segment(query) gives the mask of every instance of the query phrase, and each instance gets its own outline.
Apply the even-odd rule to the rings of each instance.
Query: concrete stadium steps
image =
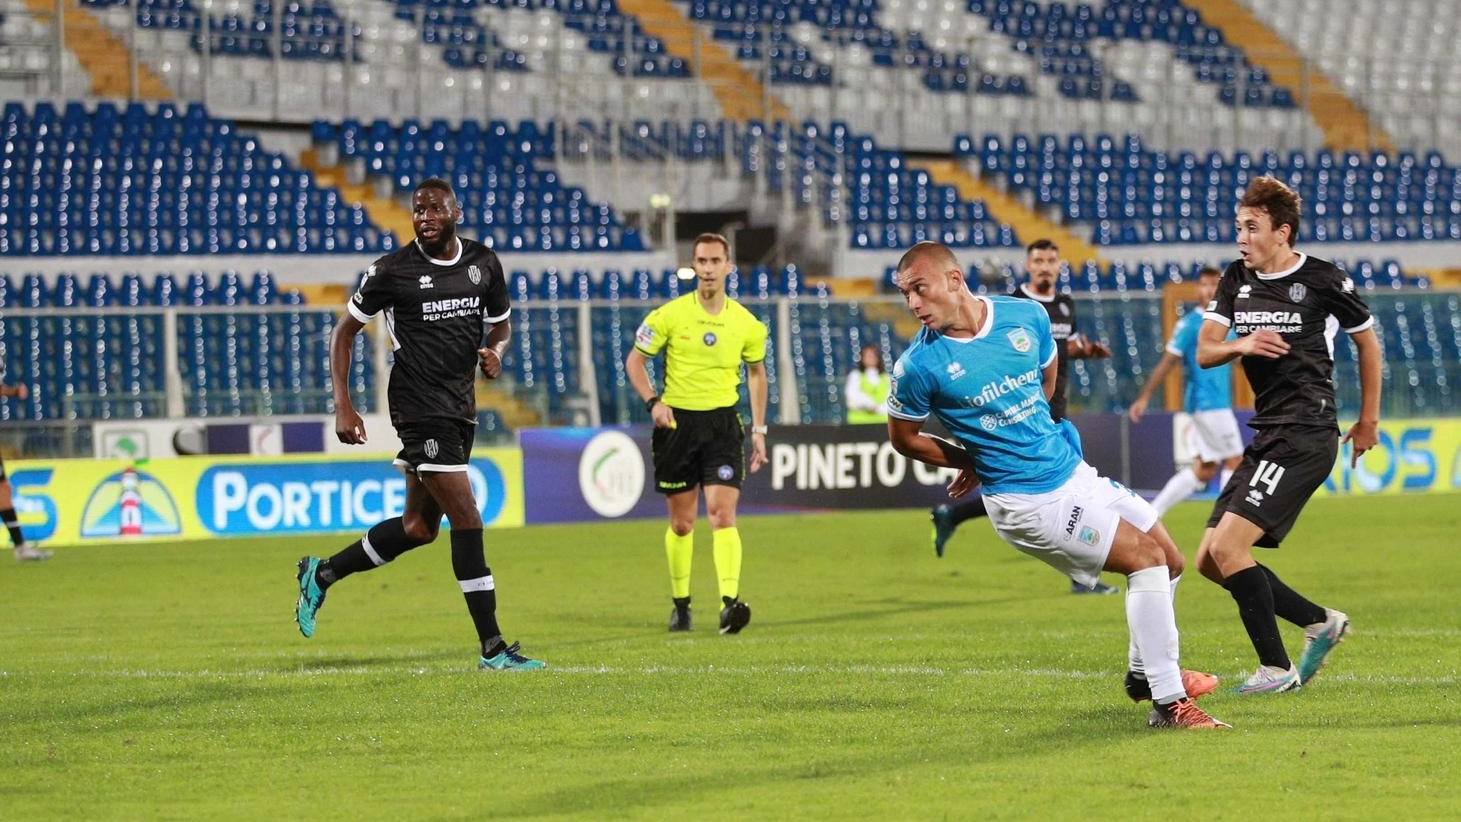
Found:
[[[68,39],[67,45],[89,77],[92,96],[128,99],[133,97],[130,79],[130,53],[127,44],[111,32],[100,19],[79,4],[78,0],[63,0],[62,9],[64,24],[68,33],[87,33],[83,44]],[[140,56],[137,62],[137,98],[151,100],[171,100],[174,96],[169,88]],[[55,14],[57,4],[49,0],[24,0],[31,14],[42,20]]]
[[[661,40],[670,54],[685,61],[710,89],[721,106],[723,117],[743,122],[754,119],[770,120],[790,120],[788,107],[773,95],[769,95],[761,82],[737,61],[731,52],[703,32],[697,39],[696,25],[666,0],[619,0],[617,6],[621,14],[634,17],[645,30]]]
[[[1288,89],[1296,102],[1305,103],[1304,58],[1285,40],[1261,21],[1238,0],[1188,0],[1189,4],[1200,12],[1205,23],[1219,30],[1227,42],[1241,45],[1248,59],[1265,70],[1274,84]],[[1387,151],[1394,150],[1389,137],[1373,124],[1364,110],[1314,66],[1307,76],[1308,111],[1324,133],[1326,147],[1335,151],[1367,151],[1378,146]]]
[[[983,200],[990,217],[1011,227],[1022,244],[1027,244],[1038,238],[1048,238],[1057,244],[1063,257],[1074,269],[1090,259],[1105,264],[1094,246],[1087,240],[1072,233],[1064,227],[1048,220],[1026,207],[1011,196],[969,173],[956,160],[927,160],[909,158],[908,167],[926,169],[939,184],[955,185],[961,198],[967,201]]]
[[[475,395],[476,405],[479,410],[492,410],[511,430],[542,426],[545,422],[540,412],[530,404],[513,395],[502,386],[479,379],[475,384]]]
[[[398,246],[414,239],[414,228],[409,210],[392,198],[378,198],[369,185],[348,184],[346,171],[342,165],[328,166],[320,162],[316,149],[307,149],[300,154],[300,165],[313,173],[319,185],[337,189],[347,203],[362,205],[373,225],[393,232]]]

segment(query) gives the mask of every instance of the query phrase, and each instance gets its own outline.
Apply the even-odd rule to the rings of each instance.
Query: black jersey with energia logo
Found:
[[[367,323],[377,312],[385,311],[385,325],[394,353],[388,392],[391,421],[396,426],[436,417],[475,422],[474,380],[479,360],[476,352],[483,342],[484,326],[504,321],[510,313],[510,301],[501,265],[494,252],[477,242],[459,238],[458,252],[452,260],[433,260],[414,242],[376,261],[366,272],[348,307],[354,318]]]
[[[1064,420],[1067,410],[1068,375],[1070,358],[1068,341],[1075,333],[1076,314],[1074,300],[1069,294],[1059,293],[1046,297],[1030,291],[1027,284],[1022,284],[1011,296],[1036,301],[1044,307],[1049,318],[1058,358],[1056,385],[1049,401],[1052,418],[1056,421]]]
[[[1264,329],[1281,333],[1291,350],[1279,358],[1243,356],[1242,366],[1255,394],[1255,415],[1249,424],[1255,428],[1283,424],[1304,424],[1337,428],[1333,374],[1333,345],[1339,328],[1352,335],[1371,327],[1374,319],[1346,273],[1329,262],[1300,254],[1298,263],[1285,271],[1269,274],[1255,273],[1236,261],[1228,266],[1204,317],[1234,330],[1239,337]]]

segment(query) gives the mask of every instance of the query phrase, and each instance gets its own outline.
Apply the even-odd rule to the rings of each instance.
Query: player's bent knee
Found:
[[[403,529],[406,537],[418,546],[428,544],[435,541],[439,533],[439,524],[429,522],[422,516],[409,514],[403,517]]]

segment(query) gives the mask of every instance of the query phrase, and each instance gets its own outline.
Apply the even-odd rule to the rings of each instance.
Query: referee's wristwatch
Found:
[[[752,425],[750,428],[752,435],[757,434],[766,435],[768,432],[768,425]]]

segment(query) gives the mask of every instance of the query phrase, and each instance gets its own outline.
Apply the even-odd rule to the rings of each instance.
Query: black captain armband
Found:
[[[661,399],[659,395],[654,395],[644,401],[644,405],[647,412],[652,412],[655,405],[661,402]]]

